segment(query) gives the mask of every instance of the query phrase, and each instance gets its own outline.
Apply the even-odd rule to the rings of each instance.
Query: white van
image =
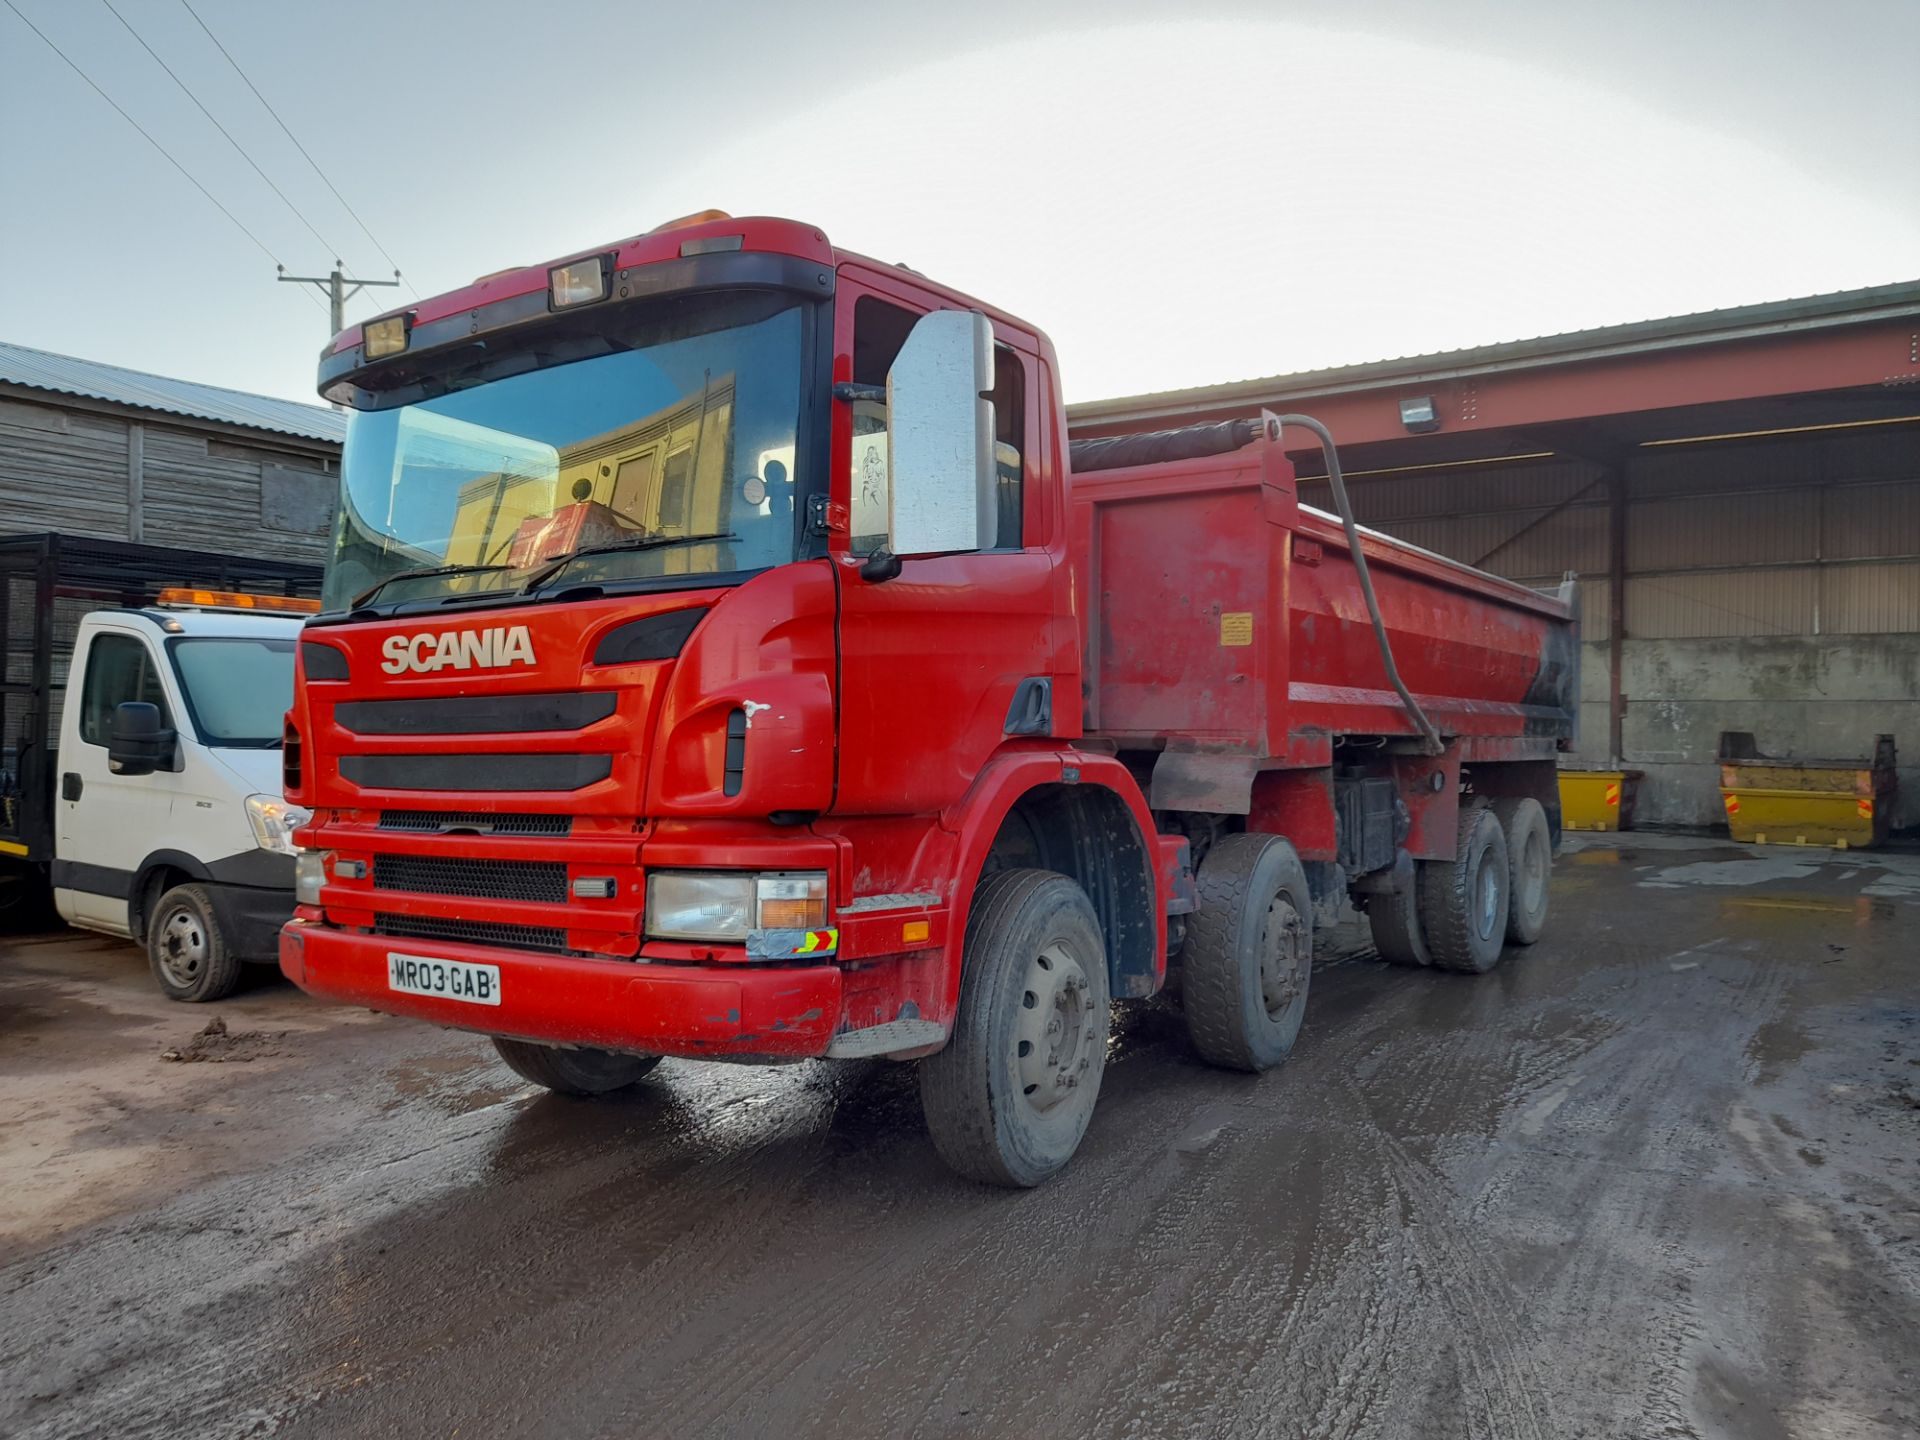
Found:
[[[51,875],[56,909],[72,925],[145,942],[155,980],[171,999],[196,1002],[217,999],[235,987],[244,962],[274,962],[279,928],[292,914],[294,850],[290,833],[306,816],[282,800],[281,749],[284,716],[290,705],[300,616],[227,609],[157,607],[91,612],[80,621],[60,724]]]

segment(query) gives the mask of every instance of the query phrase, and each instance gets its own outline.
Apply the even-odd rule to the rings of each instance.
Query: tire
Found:
[[[1442,969],[1481,974],[1499,962],[1505,938],[1510,880],[1504,832],[1498,819],[1484,804],[1462,805],[1454,861],[1424,861],[1419,868],[1419,919],[1433,963]]]
[[[1494,801],[1492,808],[1502,827],[1509,859],[1509,901],[1506,937],[1513,944],[1525,946],[1537,942],[1547,922],[1551,885],[1552,849],[1546,813],[1539,802],[1531,798],[1507,798]]]
[[[966,928],[960,1001],[953,1031],[944,1049],[920,1062],[918,1079],[923,1112],[935,1150],[954,1171],[978,1182],[1018,1188],[1037,1186],[1064,1166],[1076,1150],[1090,1121],[1104,1070],[1110,1023],[1110,990],[1105,947],[1099,923],[1083,890],[1069,878],[1050,871],[1023,869],[992,874],[976,890]]]
[[[1281,1063],[1292,1049],[1304,1018],[1312,959],[1312,903],[1304,871],[1290,842],[1273,835],[1235,834],[1222,838],[1209,852],[1197,876],[1199,901],[1181,957],[1183,1007],[1191,1040],[1202,1058],[1214,1066],[1250,1072],[1263,1071]]]
[[[516,1074],[555,1093],[573,1096],[593,1096],[616,1091],[637,1083],[660,1063],[660,1056],[632,1054],[588,1047],[564,1048],[495,1036],[492,1041],[500,1057]]]
[[[1422,862],[1414,862],[1413,882],[1401,891],[1369,896],[1367,913],[1372,939],[1381,958],[1391,964],[1407,967],[1429,967],[1434,963],[1420,925],[1418,895],[1418,874]]]
[[[154,907],[145,929],[150,968],[162,992],[171,1000],[186,1003],[203,1003],[224,998],[236,987],[243,967],[220,929],[210,895],[204,884],[190,883],[167,890]]]

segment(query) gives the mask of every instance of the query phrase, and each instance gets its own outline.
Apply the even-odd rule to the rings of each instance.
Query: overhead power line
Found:
[[[122,107],[69,56],[29,19],[12,0],[0,0],[24,24],[78,76],[125,120],[200,193],[264,254],[279,266],[280,262],[274,252],[128,112]]]
[[[299,140],[267,99],[253,83],[244,70],[187,0],[180,0],[183,6],[241,79],[248,87],[341,205],[399,277],[401,270],[397,263]],[[414,290],[409,281],[408,288]]]
[[[140,45],[224,138],[233,149],[265,183],[329,253],[338,253],[336,249],[212,113],[194,92],[126,19],[110,0],[101,0],[102,4]]]

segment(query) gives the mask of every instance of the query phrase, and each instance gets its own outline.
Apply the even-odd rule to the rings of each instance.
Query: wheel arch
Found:
[[[145,943],[147,919],[163,893],[177,885],[211,879],[211,873],[203,862],[190,855],[175,850],[160,850],[149,855],[136,870],[134,882],[128,893],[129,930],[136,942]]]
[[[997,870],[1029,867],[1054,871],[1075,880],[1088,895],[1107,945],[1110,992],[1116,998],[1151,995],[1164,979],[1165,935],[1162,874],[1166,866],[1144,797],[1127,769],[1110,756],[1051,751],[1017,753],[991,762],[962,806],[959,874],[965,881],[950,921],[956,959],[973,895],[982,881]],[[958,1004],[961,963],[949,966],[949,1004]]]

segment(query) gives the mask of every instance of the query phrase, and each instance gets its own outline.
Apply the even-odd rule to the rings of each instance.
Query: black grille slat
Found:
[[[337,760],[340,776],[354,786],[371,789],[469,792],[572,791],[608,779],[612,770],[613,755],[588,753],[444,753],[429,755],[344,755]]]
[[[567,866],[564,862],[472,859],[461,857],[388,854],[374,856],[374,888],[446,896],[557,904],[566,902],[568,895]]]
[[[386,937],[447,941],[566,954],[565,930],[555,927],[543,927],[376,913],[374,932]]]
[[[519,695],[485,695],[340,702],[333,709],[336,722],[351,733],[371,735],[404,735],[509,733],[580,730],[614,714],[617,698],[610,690]]]
[[[433,834],[468,831],[484,834],[534,836],[565,836],[571,833],[572,816],[561,814],[420,811],[416,810],[383,810],[377,828],[399,832]]]

